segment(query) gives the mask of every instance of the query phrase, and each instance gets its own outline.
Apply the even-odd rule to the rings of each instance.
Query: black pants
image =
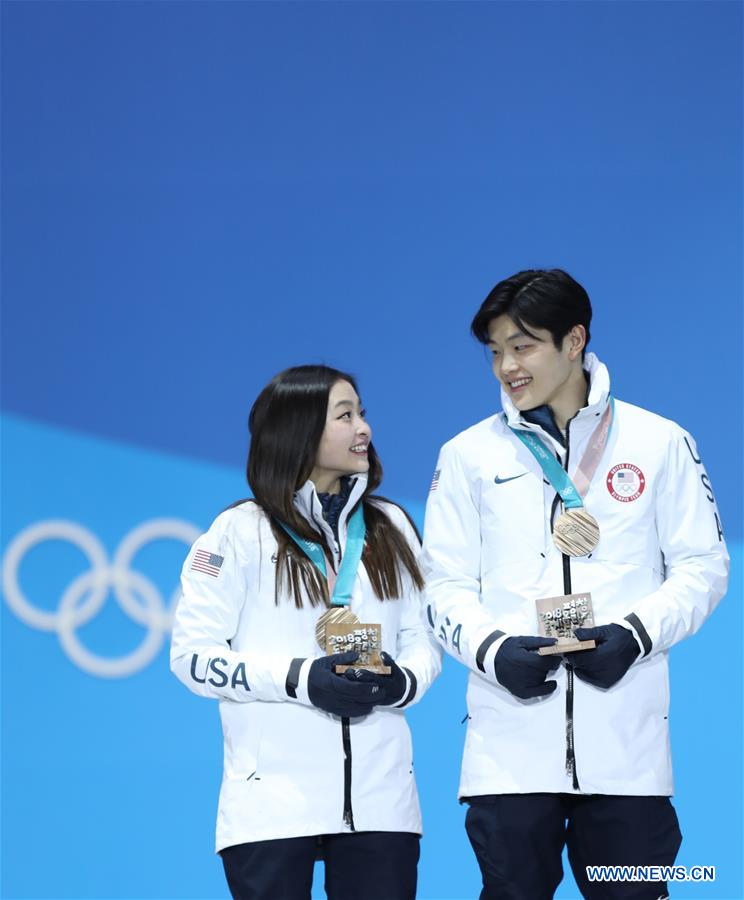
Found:
[[[354,832],[313,837],[288,838],[239,844],[222,850],[221,855],[229,887],[234,900],[310,900],[314,865],[320,845],[325,863],[325,888],[328,900],[415,900],[420,841],[417,834],[397,832]]]
[[[656,900],[668,896],[666,882],[588,882],[585,869],[586,865],[673,865],[682,838],[675,812],[668,797],[653,797],[553,794],[509,794],[468,798],[469,807],[466,818],[466,829],[480,866],[484,886],[479,900],[551,900],[563,876],[561,856],[563,848],[567,844],[569,862],[582,896],[588,900]]]

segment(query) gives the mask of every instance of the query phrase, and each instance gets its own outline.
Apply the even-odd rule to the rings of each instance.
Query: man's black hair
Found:
[[[583,287],[564,271],[559,269],[532,269],[522,271],[498,283],[489,293],[472,321],[471,331],[475,338],[483,344],[489,343],[488,326],[492,320],[504,314],[508,315],[525,334],[536,337],[530,329],[543,329],[550,332],[555,346],[560,349],[564,338],[574,325],[582,325],[586,332],[586,344],[589,344],[592,309],[588,294]]]

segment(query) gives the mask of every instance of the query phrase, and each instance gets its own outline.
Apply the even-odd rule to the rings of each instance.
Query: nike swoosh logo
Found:
[[[501,478],[497,475],[494,479],[495,484],[502,484],[522,477],[528,473],[526,471],[516,476],[512,476],[507,478]]]

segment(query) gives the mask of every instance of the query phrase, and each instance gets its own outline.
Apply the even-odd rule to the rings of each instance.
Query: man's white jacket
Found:
[[[383,647],[407,673],[407,692],[396,707],[378,706],[367,717],[353,718],[345,730],[341,719],[311,706],[306,681],[312,660],[323,655],[315,639],[315,624],[325,607],[306,604],[299,610],[289,594],[275,603],[276,542],[265,514],[250,500],[222,513],[191,549],[182,570],[182,595],[176,611],[171,650],[171,669],[195,694],[219,699],[224,738],[224,766],[217,821],[216,850],[244,842],[349,831],[397,831],[421,833],[421,818],[414,776],[411,737],[402,708],[418,701],[441,669],[441,653],[426,625],[421,597],[404,572],[401,597],[380,602],[361,563],[349,606],[362,623],[381,623]],[[347,515],[364,491],[367,476],[357,476],[338,525],[340,548],[324,518],[312,481],[295,496],[295,505],[334,552],[337,560],[345,547]],[[416,557],[420,556],[419,540],[402,510],[393,504],[377,501],[407,538]]]
[[[427,581],[428,616],[435,635],[451,655],[470,668],[468,692],[469,717],[459,796],[508,793],[575,792],[627,795],[669,795],[673,793],[669,733],[668,649],[700,627],[727,589],[728,557],[711,485],[692,438],[675,423],[627,403],[615,401],[612,431],[585,499],[586,508],[600,524],[600,545],[588,557],[568,559],[552,544],[551,523],[562,510],[536,459],[509,427],[534,433],[556,455],[572,477],[610,397],[609,374],[593,354],[587,354],[585,365],[590,382],[588,404],[568,423],[566,449],[539,426],[525,420],[502,391],[503,414],[494,415],[461,433],[442,447],[426,511],[423,564]],[[572,692],[564,665],[553,675],[559,688],[547,698],[520,701],[495,680],[494,657],[507,636],[538,634],[536,600],[570,593],[591,592],[596,625],[616,623],[633,630],[641,652],[624,678],[607,691],[573,678]],[[566,770],[567,741],[573,738],[576,779]]]

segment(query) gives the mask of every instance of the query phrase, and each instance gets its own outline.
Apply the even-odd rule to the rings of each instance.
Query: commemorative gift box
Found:
[[[391,674],[391,667],[385,665],[381,657],[382,644],[381,625],[359,622],[356,616],[346,609],[341,608],[327,611],[321,618],[316,629],[316,636],[319,644],[325,651],[327,655],[349,652],[359,653],[356,663],[345,665],[336,665],[334,668],[337,673],[344,673],[348,668],[363,669],[379,674]]]
[[[539,648],[538,653],[542,655],[560,654],[596,648],[595,640],[580,641],[574,634],[576,628],[594,626],[593,606],[590,593],[577,593],[537,600],[538,632],[541,637],[556,638],[558,642],[552,646]]]
[[[326,637],[326,653],[330,654],[354,651],[359,654],[357,661],[350,665],[335,665],[335,671],[342,674],[347,668],[364,669],[379,674],[391,674],[391,668],[385,665],[380,655],[381,651],[381,626],[377,624],[359,623],[353,625],[332,625],[327,628]]]

